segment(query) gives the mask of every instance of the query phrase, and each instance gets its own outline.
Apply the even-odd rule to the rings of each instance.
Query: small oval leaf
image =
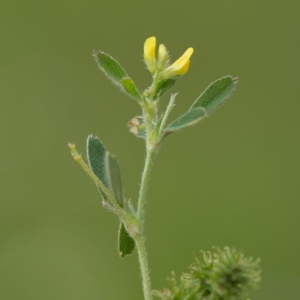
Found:
[[[206,112],[204,108],[202,107],[198,107],[188,111],[173,122],[166,128],[165,133],[168,134],[182,129],[189,126],[193,125],[198,122],[205,116]]]
[[[205,90],[196,100],[193,104],[190,109],[193,109],[197,107],[204,107],[206,110],[208,112],[214,109],[230,96],[235,89],[237,83],[237,79],[230,76],[227,76],[217,80],[208,86]]]
[[[125,228],[124,224],[122,223],[121,223],[119,231],[119,243],[118,248],[120,257],[124,258],[127,255],[131,254],[133,251],[135,246],[135,242],[134,241],[128,233]]]
[[[105,186],[105,187],[109,188],[109,183],[107,179],[105,167],[105,160],[106,152],[107,152],[104,146],[98,137],[94,137],[93,135],[89,135],[87,139],[87,158],[89,167],[98,178]],[[106,196],[104,192],[97,186],[103,197],[106,201]]]
[[[173,87],[173,86],[181,76],[177,76],[169,79],[160,81],[157,86],[156,91],[156,98],[162,97],[167,91]]]
[[[142,97],[141,97],[140,93],[131,78],[127,77],[120,80],[121,83],[123,87],[125,92],[132,97],[138,101],[141,101]]]
[[[100,69],[115,83],[120,84],[120,80],[124,78],[124,77],[128,77],[127,73],[125,71],[121,66],[114,58],[107,54],[101,51],[95,51],[94,50],[93,55]]]
[[[112,193],[117,201],[122,208],[123,206],[123,192],[121,176],[119,166],[117,161],[115,157],[108,152],[106,152],[105,161],[105,165],[107,181],[108,181],[109,185],[110,192]]]

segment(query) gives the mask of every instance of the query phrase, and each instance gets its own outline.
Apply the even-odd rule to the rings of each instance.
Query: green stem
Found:
[[[172,94],[170,100],[163,117],[160,127],[158,135],[159,138],[161,138],[161,135],[164,128],[166,124],[168,118],[171,112],[175,105],[174,102],[175,102],[175,98],[177,94]]]
[[[147,139],[149,139],[147,138],[151,135],[152,129],[152,119],[150,115],[147,111],[147,108],[144,108],[143,111],[144,120],[145,124],[145,127]],[[147,143],[147,149],[148,147],[148,141]]]
[[[156,152],[156,148],[151,143],[150,139],[152,134],[152,123],[153,119],[157,112],[153,110],[153,106],[147,107],[150,104],[152,104],[154,93],[156,90],[157,79],[156,81],[157,74],[155,74],[152,87],[151,103],[149,103],[149,99],[145,97],[145,105],[143,108],[143,112],[144,120],[146,128],[146,156],[145,163],[142,175],[138,202],[137,213],[137,217],[140,227],[140,232],[132,237],[134,238],[136,244],[138,255],[141,272],[143,289],[144,295],[145,300],[152,300],[152,293],[150,275],[146,250],[145,246],[144,227],[144,217],[146,198],[147,186],[149,179],[154,157]]]
[[[152,296],[151,283],[146,250],[144,242],[145,238],[144,237],[144,214],[146,199],[147,186],[149,179],[150,172],[154,157],[155,153],[155,149],[149,147],[149,143],[147,141],[147,153],[143,172],[141,182],[139,196],[137,212],[137,216],[140,226],[140,233],[136,236],[134,238],[136,244],[141,272],[143,289],[144,295],[145,300],[151,300]]]
[[[142,235],[143,234],[139,234],[134,237],[134,238],[138,254],[138,256],[141,272],[142,277],[142,281],[144,296],[145,300],[152,300],[152,292],[150,276],[146,251],[145,246],[144,239]]]
[[[146,197],[147,186],[149,178],[151,168],[153,160],[155,154],[155,150],[150,148],[147,152],[144,169],[142,175],[140,190],[139,195],[138,206],[137,215],[138,219],[141,224],[142,228],[142,232],[143,230],[143,219],[145,207]]]

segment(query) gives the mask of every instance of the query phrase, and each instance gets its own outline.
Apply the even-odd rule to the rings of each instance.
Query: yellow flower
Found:
[[[190,58],[194,51],[194,49],[192,48],[188,48],[183,55],[170,66],[168,67],[162,72],[161,77],[165,79],[171,78],[177,76],[185,74],[188,71],[190,63]]]
[[[182,56],[170,66],[167,67],[169,58],[168,53],[166,47],[162,44],[159,45],[158,53],[158,57],[156,61],[156,37],[152,36],[147,39],[144,44],[144,59],[146,63],[147,67],[152,74],[155,74],[157,70],[161,79],[167,79],[184,74],[188,71],[190,63],[190,58],[194,51],[194,48],[188,48]]]
[[[147,39],[144,44],[144,58],[147,66],[150,72],[153,74],[156,72],[156,57],[155,53],[156,47],[156,36],[155,38],[154,36]]]

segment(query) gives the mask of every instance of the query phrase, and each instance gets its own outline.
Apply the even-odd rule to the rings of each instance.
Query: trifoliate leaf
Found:
[[[121,176],[119,166],[116,158],[107,151],[101,141],[96,137],[89,135],[87,141],[87,150],[88,162],[89,166],[93,172],[98,178],[109,190],[122,208],[123,206],[123,192]],[[106,195],[102,190],[101,193],[106,201]]]
[[[87,152],[88,162],[89,166],[93,172],[104,185],[108,188],[111,193],[115,198],[122,209],[124,205],[124,200],[122,184],[121,176],[118,163],[115,157],[108,152],[107,151],[101,141],[96,137],[89,135],[87,141]],[[124,257],[132,252],[135,244],[133,239],[130,237],[122,222],[119,232],[119,253],[121,257]],[[103,198],[106,202],[107,197],[103,191],[98,187],[99,190]],[[106,203],[108,209],[113,209],[110,205]]]
[[[208,86],[204,92],[199,96],[193,104],[190,109],[193,109],[197,107],[204,107],[208,113],[219,105],[231,95],[234,90],[236,86],[237,82],[236,78],[232,78],[231,76],[227,76],[217,80]]]

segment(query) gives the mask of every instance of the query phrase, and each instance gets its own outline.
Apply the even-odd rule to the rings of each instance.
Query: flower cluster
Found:
[[[156,37],[153,36],[147,39],[144,44],[144,57],[147,67],[152,74],[159,74],[161,79],[167,79],[175,77],[184,74],[188,71],[190,63],[190,58],[194,51],[191,47],[186,50],[184,54],[171,65],[169,65],[169,56],[166,48],[163,44],[159,44],[157,60],[156,57]]]

